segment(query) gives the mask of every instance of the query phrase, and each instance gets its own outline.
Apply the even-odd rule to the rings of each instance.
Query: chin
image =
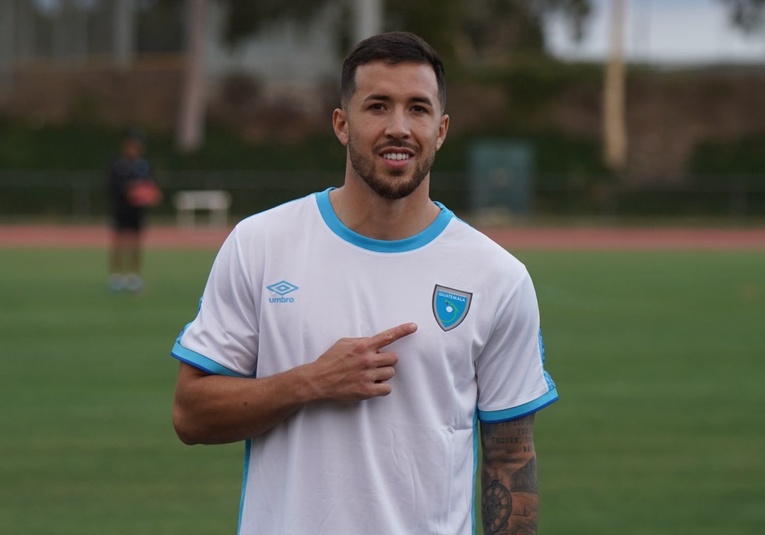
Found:
[[[374,192],[381,197],[390,200],[396,200],[408,197],[418,189],[422,184],[424,177],[420,178],[414,177],[407,178],[403,180],[397,180],[393,182],[375,177],[373,180],[364,180]]]

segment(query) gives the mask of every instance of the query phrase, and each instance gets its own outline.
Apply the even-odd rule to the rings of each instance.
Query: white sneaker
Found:
[[[127,276],[125,285],[127,290],[132,293],[138,293],[142,291],[144,286],[143,280],[141,276],[137,274],[132,273]]]
[[[126,288],[127,284],[127,280],[125,276],[121,274],[110,274],[108,281],[108,287],[111,292],[116,293],[123,292]]]

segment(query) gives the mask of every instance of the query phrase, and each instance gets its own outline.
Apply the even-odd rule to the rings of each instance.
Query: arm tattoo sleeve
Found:
[[[483,452],[483,462],[481,474],[482,498],[481,511],[485,535],[535,535],[537,531],[538,505],[538,491],[536,469],[536,457],[533,442],[533,424],[534,418],[533,414],[517,420],[495,424],[481,424],[481,436]]]

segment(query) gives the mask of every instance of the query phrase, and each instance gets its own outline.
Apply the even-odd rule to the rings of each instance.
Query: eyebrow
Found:
[[[383,94],[372,94],[367,96],[364,100],[367,101],[378,101],[389,102],[393,100],[390,96]],[[425,104],[431,107],[434,107],[432,100],[430,98],[422,96],[415,96],[408,99],[412,102]]]

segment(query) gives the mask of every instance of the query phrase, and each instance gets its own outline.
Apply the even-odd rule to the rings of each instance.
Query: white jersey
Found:
[[[334,214],[327,190],[250,217],[238,224],[216,257],[197,315],[178,338],[172,355],[209,373],[245,377],[267,377],[313,361],[342,337],[368,337],[401,323],[415,322],[419,330],[389,346],[399,357],[390,395],[353,403],[318,403],[307,406],[268,432],[247,442],[239,527],[240,535],[331,535],[470,534],[475,532],[474,489],[478,442],[477,421],[502,422],[534,412],[558,399],[555,385],[544,370],[538,307],[532,282],[524,266],[508,252],[440,206],[440,215],[426,230],[412,237],[394,242],[365,238],[346,227]]]

